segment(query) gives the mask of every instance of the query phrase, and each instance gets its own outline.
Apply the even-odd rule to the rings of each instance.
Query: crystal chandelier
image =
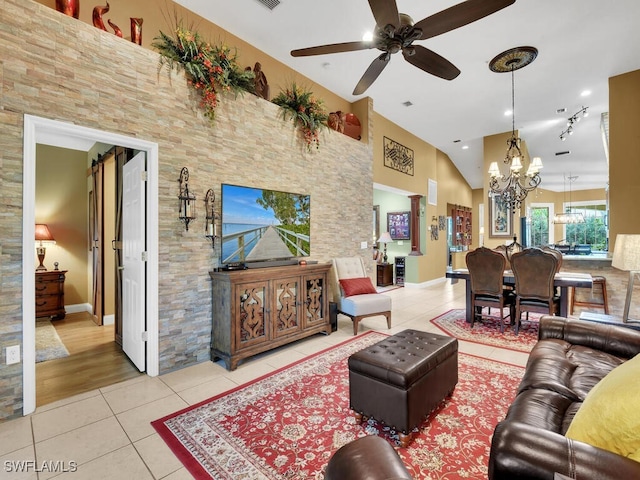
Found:
[[[528,193],[538,187],[541,182],[539,172],[543,167],[540,157],[534,157],[529,164],[527,169],[524,173],[524,158],[520,145],[521,141],[515,132],[515,96],[514,71],[530,64],[537,57],[537,50],[533,47],[516,47],[500,54],[493,59],[489,65],[492,71],[501,73],[510,72],[512,87],[512,133],[507,142],[508,149],[503,162],[509,169],[506,175],[501,172],[497,162],[491,162],[488,174],[490,175],[489,184],[491,196],[499,196],[514,212],[520,208]]]

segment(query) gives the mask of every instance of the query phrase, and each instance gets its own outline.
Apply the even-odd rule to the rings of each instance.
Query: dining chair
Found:
[[[529,312],[553,315],[559,314],[560,308],[560,297],[556,295],[554,285],[555,275],[558,270],[558,260],[554,254],[546,252],[539,248],[529,248],[513,254],[511,258],[511,265],[515,280],[515,293],[516,297],[515,310],[515,334],[518,335],[522,312]]]
[[[505,289],[503,283],[503,279],[506,262],[505,258],[500,252],[484,247],[480,247],[472,251],[468,252],[465,258],[470,277],[471,287],[471,302],[473,313],[471,324],[472,329],[477,316],[482,318],[482,307],[498,308],[500,331],[504,333],[504,322],[503,311],[505,306],[509,306],[509,316],[513,322],[515,315],[515,298],[513,292]]]
[[[497,247],[493,250],[500,252],[505,258],[506,260],[506,265],[505,269],[510,271],[511,267],[511,256],[515,253],[522,251],[522,245],[518,243],[514,236],[514,241],[508,245],[504,244]]]

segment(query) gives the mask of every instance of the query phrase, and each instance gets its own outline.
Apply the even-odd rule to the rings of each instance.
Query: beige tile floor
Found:
[[[339,316],[338,331],[330,335],[318,335],[244,361],[234,372],[229,372],[219,363],[207,362],[153,378],[145,376],[52,403],[38,408],[34,414],[0,424],[0,479],[104,479],[127,480],[161,479],[174,480],[193,478],[150,426],[151,421],[230,389],[352,337],[352,323],[347,317]],[[362,320],[360,332],[372,329],[393,333],[409,328],[442,333],[430,324],[429,320],[451,309],[464,307],[464,282],[452,285],[447,281],[425,288],[401,288],[385,293],[393,298],[392,329],[387,331],[383,316]],[[528,355],[518,352],[460,341],[459,350],[463,352],[524,366]],[[29,471],[15,472],[20,461],[29,466]],[[34,465],[41,470],[58,470],[53,472],[34,472]],[[60,472],[63,467],[76,472]]]

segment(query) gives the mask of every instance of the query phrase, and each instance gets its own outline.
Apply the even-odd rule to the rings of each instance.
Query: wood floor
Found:
[[[114,340],[114,325],[97,326],[87,312],[69,314],[62,320],[57,320],[52,322],[57,332],[70,354],[68,357],[36,363],[36,405],[40,406],[58,400],[123,381],[137,376],[142,375],[128,359]]]

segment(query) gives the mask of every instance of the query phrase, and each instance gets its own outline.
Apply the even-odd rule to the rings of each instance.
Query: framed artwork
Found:
[[[387,213],[387,230],[389,231],[390,235],[393,240],[410,240],[410,211],[405,211],[403,212],[391,212]]]
[[[393,140],[386,137],[383,137],[384,166],[398,171],[405,174],[413,176],[414,174],[414,151],[411,149]]]
[[[490,231],[489,236],[492,238],[509,237],[513,237],[513,216],[512,211],[500,196],[491,196],[489,199],[489,223]]]

